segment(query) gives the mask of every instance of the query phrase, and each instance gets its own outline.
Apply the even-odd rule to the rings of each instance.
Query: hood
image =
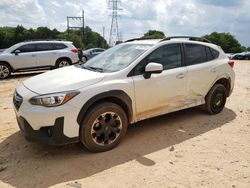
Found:
[[[104,73],[101,73],[88,70],[80,68],[74,66],[71,66],[67,67],[61,68],[51,71],[32,77],[28,79],[23,82],[24,86],[34,92],[40,94],[45,94],[57,92],[74,90],[86,87],[92,85],[101,81],[108,74]]]

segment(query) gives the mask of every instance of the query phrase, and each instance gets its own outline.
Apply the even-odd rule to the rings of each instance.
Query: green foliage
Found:
[[[39,27],[36,29],[27,29],[22,26],[23,25],[19,25],[16,27],[0,27],[0,49],[5,48],[7,48],[19,42],[26,41],[24,40],[41,39],[65,39],[73,42],[74,45],[78,48],[83,48],[81,49],[97,47],[108,48],[108,46],[106,40],[99,34],[93,31],[88,27],[87,26],[84,30],[85,32],[85,36],[83,41],[82,35],[83,31],[76,31],[70,30],[68,33],[67,31],[63,32],[59,32],[58,30],[54,29],[52,30],[47,27]]]
[[[147,33],[146,32],[142,38],[149,39],[161,39],[165,38],[165,36],[164,32],[155,30],[149,30]]]
[[[243,46],[241,46],[241,45],[235,37],[229,33],[220,33],[214,32],[208,35],[202,36],[205,38],[209,40],[213,43],[218,45],[222,47],[223,50],[227,53],[236,53],[241,52],[245,50]]]

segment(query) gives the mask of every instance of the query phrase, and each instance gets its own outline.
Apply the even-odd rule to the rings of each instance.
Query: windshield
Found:
[[[84,68],[101,72],[113,72],[121,70],[128,66],[131,63],[138,57],[150,48],[153,45],[145,44],[121,44],[123,45],[118,45],[109,49],[95,57],[89,60],[84,64],[81,66]]]

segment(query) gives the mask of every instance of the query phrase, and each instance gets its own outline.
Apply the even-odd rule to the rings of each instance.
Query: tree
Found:
[[[214,32],[208,35],[202,36],[207,39],[213,43],[217,45],[221,46],[222,49],[227,53],[236,53],[244,51],[244,47],[242,46],[241,45],[235,37],[229,33],[220,33]]]
[[[161,39],[165,38],[165,36],[164,32],[155,30],[149,30],[147,33],[146,32],[142,38],[149,39]]]
[[[65,39],[73,42],[74,45],[78,48],[83,48],[81,49],[96,47],[100,47],[107,48],[108,46],[106,40],[98,33],[91,30],[88,26],[84,28],[85,32],[85,36],[83,41],[82,34],[82,30],[76,31],[73,30],[61,32],[55,29],[52,30],[47,27],[39,27],[36,29],[27,29],[22,26],[23,25],[19,25],[16,27],[0,27],[0,49],[5,48],[7,48],[19,42],[26,41],[24,40],[41,39]]]

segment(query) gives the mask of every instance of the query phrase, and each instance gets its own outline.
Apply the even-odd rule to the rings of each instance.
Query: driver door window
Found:
[[[154,51],[143,60],[135,67],[134,71],[134,75],[140,75],[144,73],[145,67],[148,63],[152,62],[162,64],[163,66],[163,70],[173,69],[174,68],[181,67],[182,56],[181,55],[181,48],[180,44],[172,44],[170,45],[166,45],[159,48]]]
[[[18,48],[17,50],[20,50],[20,53],[32,52],[36,51],[36,48],[34,44],[28,44],[24,45]]]

